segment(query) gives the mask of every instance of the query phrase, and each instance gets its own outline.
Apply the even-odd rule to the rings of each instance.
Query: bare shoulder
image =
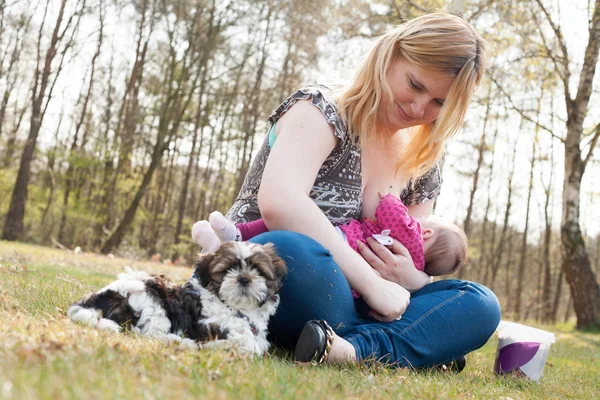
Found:
[[[276,135],[279,136],[282,132],[293,131],[297,132],[301,131],[304,136],[308,135],[316,137],[319,136],[324,139],[324,135],[330,136],[332,142],[335,143],[334,131],[334,127],[328,123],[322,112],[308,100],[300,100],[295,104],[277,121],[276,130]]]

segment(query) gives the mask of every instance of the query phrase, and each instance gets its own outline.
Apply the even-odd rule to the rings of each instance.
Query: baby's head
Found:
[[[431,276],[437,276],[450,274],[456,271],[465,261],[467,257],[468,241],[466,236],[463,230],[453,223],[437,216],[416,218],[421,224],[424,243],[424,247],[425,267],[424,272]]]

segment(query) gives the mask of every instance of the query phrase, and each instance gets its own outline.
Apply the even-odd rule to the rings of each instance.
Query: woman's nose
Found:
[[[424,116],[428,101],[423,97],[417,97],[411,104],[411,109],[412,117],[415,118],[421,118]]]

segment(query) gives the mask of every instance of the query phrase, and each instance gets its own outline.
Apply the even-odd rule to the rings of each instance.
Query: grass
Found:
[[[255,359],[242,358],[230,351],[202,350],[195,352],[129,334],[113,334],[86,328],[69,322],[65,315],[65,308],[80,296],[109,282],[127,265],[150,272],[165,273],[173,279],[182,282],[191,274],[190,269],[83,253],[76,255],[67,251],[0,241],[0,399],[125,398],[147,398],[194,397],[215,399],[238,398],[282,399],[313,398],[316,394],[334,398],[401,398],[422,399],[445,398],[484,398],[507,399],[570,398],[593,399],[600,395],[600,334],[576,332],[571,325],[541,326],[557,334],[557,343],[553,345],[541,385],[511,376],[500,377],[493,374],[492,368],[497,340],[494,336],[485,346],[467,357],[467,369],[458,375],[361,365],[326,366],[298,365],[278,355]]]

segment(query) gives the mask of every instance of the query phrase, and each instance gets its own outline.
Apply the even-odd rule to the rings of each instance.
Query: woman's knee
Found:
[[[482,346],[495,331],[500,321],[501,315],[501,311],[499,302],[495,294],[488,288],[478,283],[467,281],[466,280],[443,280],[437,281],[425,286],[422,290],[413,294],[415,297],[446,290],[459,292],[461,293],[459,305],[460,315],[467,319],[462,322],[471,325],[470,333],[474,335],[473,339],[477,342],[478,346]]]
[[[468,312],[472,313],[477,322],[482,337],[481,340],[485,343],[497,328],[501,318],[501,308],[497,296],[488,288],[478,283],[465,281],[465,294],[469,300],[468,307]]]

